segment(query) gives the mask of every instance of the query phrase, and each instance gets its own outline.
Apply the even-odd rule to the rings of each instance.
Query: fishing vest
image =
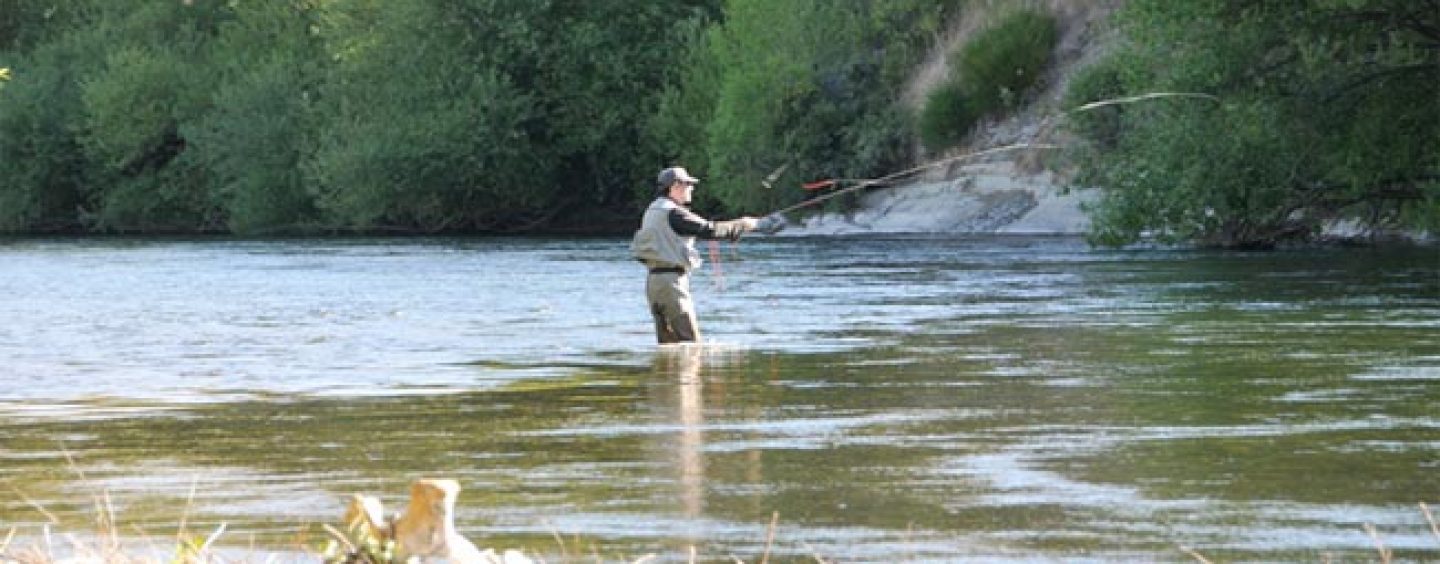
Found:
[[[649,268],[684,268],[687,272],[699,268],[702,263],[700,256],[694,245],[695,237],[678,235],[671,227],[669,220],[671,213],[680,207],[677,203],[667,197],[662,196],[653,201],[645,212],[640,229],[635,233],[631,246],[631,251],[634,258],[643,263]]]

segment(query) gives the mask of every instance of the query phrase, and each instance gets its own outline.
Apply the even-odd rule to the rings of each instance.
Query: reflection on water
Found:
[[[680,345],[663,347],[657,357],[657,374],[664,376],[673,374],[678,392],[677,409],[677,418],[680,428],[679,439],[675,448],[679,479],[682,516],[694,520],[702,515],[704,496],[705,461],[703,454],[703,428],[704,422],[703,379],[701,374],[703,359],[703,346]]]
[[[294,551],[302,524],[337,521],[347,492],[372,492],[397,507],[411,479],[442,475],[462,482],[457,522],[479,544],[558,554],[555,536],[593,543],[611,559],[657,552],[683,562],[691,544],[711,559],[759,560],[772,514],[780,513],[773,552],[778,559],[894,562],[977,560],[1180,560],[1182,544],[1217,560],[1374,559],[1369,522],[1401,559],[1435,558],[1437,544],[1416,502],[1440,503],[1440,257],[1432,250],[1225,254],[1175,251],[1095,252],[1069,239],[752,240],[725,252],[726,289],[697,282],[698,307],[715,344],[654,348],[638,272],[619,240],[510,240],[302,242],[24,242],[0,246],[0,316],[0,371],[0,535],[13,526],[33,536],[52,514],[68,530],[90,530],[95,496],[108,491],[122,522],[155,537],[169,536],[185,512],[196,530],[227,523],[229,546]]]

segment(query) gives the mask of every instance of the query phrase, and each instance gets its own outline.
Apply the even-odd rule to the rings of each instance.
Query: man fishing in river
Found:
[[[700,331],[690,290],[690,273],[701,265],[700,255],[694,245],[696,238],[738,240],[744,233],[768,226],[771,219],[762,220],[748,216],[729,221],[710,221],[689,210],[694,188],[700,179],[691,176],[683,167],[671,167],[660,171],[657,180],[657,197],[645,211],[640,229],[636,232],[631,245],[632,255],[648,268],[646,296],[654,320],[658,340],[660,344],[700,342]]]

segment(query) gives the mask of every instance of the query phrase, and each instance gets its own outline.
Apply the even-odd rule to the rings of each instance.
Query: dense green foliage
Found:
[[[689,50],[682,79],[667,91],[654,127],[655,135],[672,160],[706,173],[709,180],[697,195],[735,212],[761,213],[798,198],[800,193],[765,187],[762,181],[784,166],[782,178],[792,187],[796,180],[830,177],[868,177],[890,172],[905,163],[913,136],[911,118],[895,103],[906,75],[911,72],[947,16],[959,3],[928,0],[872,0],[848,2],[813,0],[732,0],[726,3],[725,22],[707,30]]]
[[[1021,10],[1007,16],[995,26],[984,31],[963,46],[956,57],[964,91],[975,111],[984,114],[1015,107],[1022,94],[1036,82],[1049,59],[1057,38],[1056,23],[1052,15],[1031,10]]]
[[[1379,227],[1440,228],[1440,73],[1440,11],[1434,2],[1403,0],[1197,1],[1132,0],[1118,16],[1128,44],[1075,80],[1068,97],[1071,104],[1150,92],[1207,93],[1219,101],[1193,97],[1155,98],[1074,115],[1075,129],[1092,141],[1081,158],[1083,183],[1105,188],[1105,197],[1095,212],[1097,241],[1118,245],[1150,236],[1163,241],[1193,241],[1230,247],[1263,247],[1313,236],[1329,220],[1348,219]]]
[[[554,226],[557,218],[631,211],[636,184],[661,166],[660,150],[646,131],[687,43],[696,36],[681,33],[719,15],[719,0],[570,2],[541,0],[455,0],[416,2],[285,0],[276,2],[112,0],[74,0],[63,5],[35,0],[4,0],[0,7],[0,67],[13,69],[0,98],[0,231],[261,232],[334,229],[429,231],[502,230]]]
[[[949,78],[929,95],[921,111],[919,130],[923,144],[931,149],[942,149],[960,142],[980,118],[1017,107],[1028,88],[1035,84],[1049,61],[1057,39],[1057,24],[1053,16],[1039,11],[1025,9],[1009,13],[998,22],[964,43],[950,58],[952,70]]]
[[[358,3],[339,13],[331,30],[331,49],[339,57],[326,93],[329,100],[314,167],[319,206],[347,227],[385,226],[431,230],[512,229],[544,224],[568,209],[622,209],[632,204],[633,185],[660,167],[656,151],[647,146],[643,128],[658,102],[660,89],[677,69],[675,49],[690,38],[678,32],[675,25],[707,14],[704,3],[655,3],[643,0],[584,2],[516,0],[467,0],[431,3],[391,2]]]
[[[973,5],[1004,16],[951,54],[953,79],[934,91],[917,117],[898,103],[901,89],[949,20],[968,5],[960,0],[681,0],[659,3],[646,0],[276,0],[0,0],[0,232],[85,232],[501,231],[592,227],[632,216],[650,195],[655,170],[680,163],[707,178],[697,195],[709,213],[764,213],[805,195],[786,186],[818,178],[871,178],[910,166],[917,138],[936,151],[959,143],[978,119],[1013,109],[1047,65],[1058,27],[1052,16],[1003,1]],[[1313,235],[1326,222],[1344,218],[1377,227],[1440,228],[1440,12],[1430,0],[1193,1],[1131,0],[1117,13],[1122,44],[1070,82],[1068,105],[1153,92],[1203,93],[1211,97],[1162,97],[1070,114],[1069,125],[1087,141],[1077,156],[1081,183],[1106,189],[1094,215],[1097,241],[1117,245],[1145,238],[1256,247]]]
[[[951,79],[944,82],[929,92],[922,107],[917,126],[923,146],[933,149],[942,149],[959,143],[968,134],[980,117],[977,111],[967,97],[960,81]]]
[[[197,158],[209,172],[209,199],[217,208],[227,227],[235,232],[256,233],[319,225],[320,217],[307,186],[304,167],[315,151],[318,120],[315,110],[324,75],[322,71],[326,55],[316,29],[318,12],[308,3],[256,2],[235,5],[234,18],[221,26],[209,54],[212,89],[208,111],[185,124],[180,133],[197,152]]]
[[[0,64],[15,67],[19,81],[0,98],[0,231],[226,231],[249,233],[309,230],[491,231],[558,227],[612,215],[627,217],[649,197],[653,172],[670,163],[684,164],[709,178],[700,197],[714,209],[757,214],[800,198],[800,191],[762,187],[762,179],[784,169],[783,187],[816,177],[873,177],[910,164],[914,118],[896,102],[906,80],[961,1],[872,0],[838,3],[815,0],[562,1],[556,0],[319,1],[76,0],[61,8],[39,0],[5,0],[14,16],[0,31]],[[1015,88],[1007,83],[970,87],[967,95]],[[1006,50],[985,60],[999,68],[1015,53]]]

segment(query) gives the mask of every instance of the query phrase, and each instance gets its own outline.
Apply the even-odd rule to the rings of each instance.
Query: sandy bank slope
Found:
[[[1096,194],[1091,189],[1064,194],[1061,184],[1051,173],[1027,174],[1018,172],[1011,162],[996,162],[955,168],[942,180],[927,180],[886,188],[873,189],[864,195],[857,210],[849,213],[828,213],[802,217],[791,217],[792,226],[780,234],[795,236],[870,233],[915,233],[944,234],[991,233],[1076,235],[1085,233],[1090,222],[1081,209],[1082,203],[1092,200]]]

